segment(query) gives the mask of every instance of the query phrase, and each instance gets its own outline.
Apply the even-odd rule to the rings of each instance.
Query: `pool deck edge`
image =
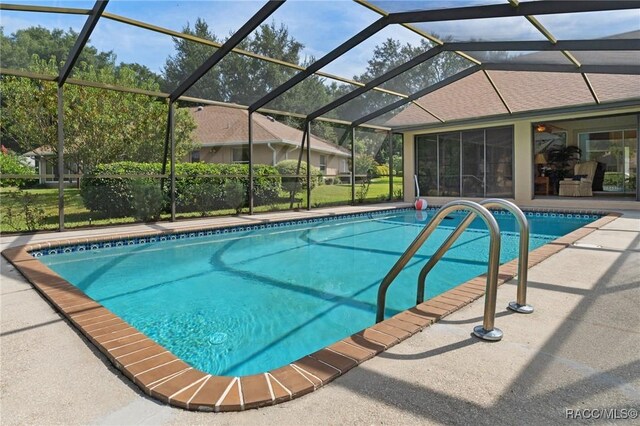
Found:
[[[147,337],[59,276],[29,253],[33,244],[6,248],[2,254],[33,286],[42,296],[107,357],[112,364],[148,395],[173,406],[195,411],[237,411],[275,404],[302,396],[328,383],[358,365],[415,334],[446,316],[483,296],[485,292],[486,276],[481,275],[427,301],[289,364],[266,373],[240,377],[217,377],[196,370]],[[619,217],[621,213],[611,213],[530,252],[528,268],[537,264]],[[516,276],[518,259],[500,265],[499,285]],[[63,240],[44,244],[68,244],[76,240]],[[152,231],[139,235],[156,235]]]

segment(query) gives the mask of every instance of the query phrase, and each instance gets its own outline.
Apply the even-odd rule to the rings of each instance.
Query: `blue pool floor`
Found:
[[[63,277],[194,367],[215,375],[242,375],[258,373],[279,367],[374,324],[378,286],[384,276],[424,225],[426,219],[411,210],[401,213],[331,222],[306,223],[277,228],[223,234],[207,237],[104,249],[42,257],[43,261]],[[427,299],[485,272],[488,253],[488,235],[482,223],[475,223],[459,239],[427,278]],[[388,293],[386,316],[391,315],[415,305],[417,275],[421,267],[463,216],[453,214],[433,235],[397,278]],[[532,217],[530,247],[534,249],[590,221],[582,218],[562,222]],[[501,264],[517,257],[518,235],[514,233],[515,223],[510,216],[497,217],[502,230]]]

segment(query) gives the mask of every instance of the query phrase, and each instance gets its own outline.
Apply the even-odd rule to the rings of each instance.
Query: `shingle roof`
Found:
[[[500,114],[508,112],[498,96],[492,88],[491,84],[483,74],[477,72],[420,98],[417,102],[431,112],[446,121],[479,116]],[[435,123],[439,121],[431,116],[427,117],[426,113],[416,106],[411,105],[388,122],[385,125],[394,126]]]
[[[596,105],[595,101],[581,75],[577,73],[534,72],[514,71],[487,71],[512,112],[524,112],[582,105]],[[504,114],[508,112],[483,72],[477,72],[420,98],[417,102],[446,122],[465,119],[486,117]],[[640,75],[587,74],[600,102],[608,102],[632,99],[640,99]],[[437,123],[435,118],[426,114],[417,106],[411,105],[384,124],[391,127],[412,126]]]
[[[497,71],[488,72],[511,110],[517,112],[548,109],[566,106],[594,103],[594,99],[580,74],[575,73],[527,72]]]
[[[591,83],[601,102],[606,102],[619,100],[634,97],[640,97],[640,76],[636,75],[621,75],[599,74],[588,74],[587,76]]]
[[[47,156],[51,156],[55,155],[55,152],[50,146],[44,145],[24,153],[22,156],[30,157]]]
[[[196,122],[197,128],[195,133],[198,141],[204,146],[230,146],[248,143],[248,111],[243,109],[229,108],[218,106],[203,106],[205,107],[188,108]],[[253,117],[253,144],[280,143],[295,146],[300,146],[304,132],[279,122],[270,117],[254,112]],[[310,145],[312,150],[338,155],[349,155],[349,151],[343,148],[312,135]]]

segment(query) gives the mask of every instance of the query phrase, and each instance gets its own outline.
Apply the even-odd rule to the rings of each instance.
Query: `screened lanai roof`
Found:
[[[79,35],[70,53],[59,61],[59,67],[35,69],[26,59],[7,66],[7,52],[3,52],[0,73],[55,81],[59,84],[78,84],[140,93],[176,101],[190,101],[199,104],[217,104],[248,110],[291,115],[308,120],[322,120],[356,126],[393,128],[572,105],[592,105],[640,98],[640,1],[558,1],[476,0],[438,1],[202,1],[33,1],[0,2],[3,31],[8,34],[33,26],[72,29]],[[163,89],[113,84],[96,73],[80,72],[82,49],[89,43],[100,51],[113,51],[119,62],[140,64],[155,73],[166,72],[167,58],[176,58],[176,43],[181,43],[186,50],[197,51],[202,64],[171,78],[173,85]],[[242,42],[261,31],[261,24],[284,25],[292,37],[304,44],[297,61],[280,51],[265,57],[260,45]],[[373,51],[391,37],[403,51],[396,62],[371,63]],[[209,90],[219,70],[235,69],[233,78],[242,83],[243,91]],[[329,96],[313,97],[303,104],[292,102],[303,93],[313,92],[320,84],[334,87]],[[196,31],[196,19],[203,18],[212,34],[206,36]],[[261,80],[255,81],[255,70],[266,70]],[[186,24],[192,31],[184,33]]]

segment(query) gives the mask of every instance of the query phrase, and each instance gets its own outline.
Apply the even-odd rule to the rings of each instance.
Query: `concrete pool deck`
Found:
[[[472,326],[481,322],[483,301],[474,302],[308,396],[276,406],[230,414],[195,413],[164,406],[143,394],[113,368],[106,358],[72,328],[3,259],[2,263],[1,418],[2,424],[47,423],[158,424],[211,423],[416,423],[483,423],[564,422],[566,409],[640,408],[640,312],[637,307],[640,300],[640,214],[627,213],[529,270],[529,299],[537,311],[531,315],[510,314],[503,308],[515,295],[515,280],[499,288],[497,325],[506,333],[501,343],[489,344],[469,337]],[[2,237],[2,247],[30,242],[47,237],[41,234],[20,238]],[[107,233],[115,231],[101,229],[94,232]]]

